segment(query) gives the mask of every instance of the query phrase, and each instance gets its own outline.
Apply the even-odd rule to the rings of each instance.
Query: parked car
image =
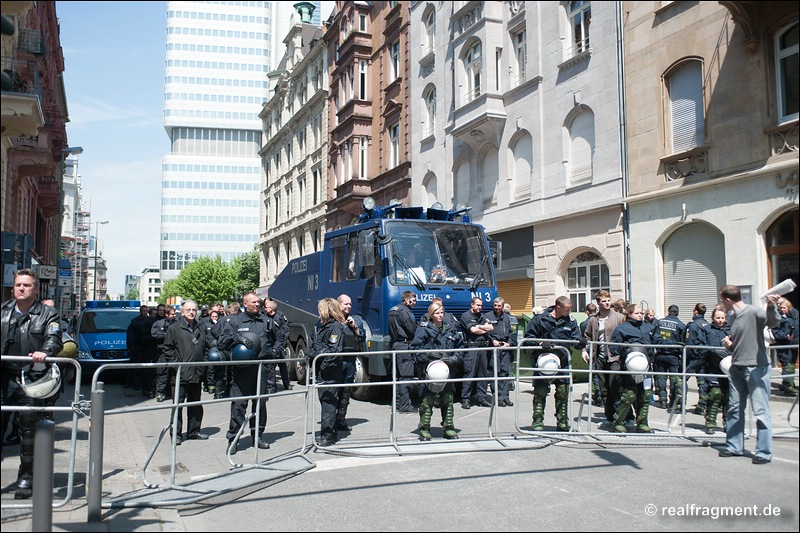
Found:
[[[77,359],[81,366],[83,377],[88,380],[92,377],[97,368],[105,364],[129,362],[126,334],[132,319],[139,315],[140,300],[88,300],[78,316],[75,327],[75,336],[78,343],[78,350]]]

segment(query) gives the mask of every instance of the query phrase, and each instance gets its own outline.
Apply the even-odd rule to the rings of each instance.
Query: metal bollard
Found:
[[[52,531],[53,496],[54,478],[54,442],[55,424],[53,420],[45,419],[36,423],[34,443],[34,455],[35,459],[33,475],[32,532],[47,532]]]
[[[92,392],[91,399],[90,437],[89,448],[89,466],[87,476],[87,498],[88,522],[99,522],[101,519],[102,497],[103,455],[104,431],[104,382],[97,382],[97,389]]]

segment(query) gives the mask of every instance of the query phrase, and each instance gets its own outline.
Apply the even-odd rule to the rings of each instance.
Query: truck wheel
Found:
[[[356,365],[354,384],[355,387],[352,394],[352,398],[362,401],[371,401],[377,397],[379,390],[379,386],[373,386],[357,387],[358,384],[363,383],[369,383],[370,381],[366,366],[361,356],[355,356],[355,367]]]
[[[294,367],[295,369],[294,371],[296,375],[298,383],[304,385],[306,384],[307,366],[296,362]],[[295,348],[293,358],[299,358],[305,360],[306,358],[306,349],[304,341],[301,339],[300,341],[299,339]]]

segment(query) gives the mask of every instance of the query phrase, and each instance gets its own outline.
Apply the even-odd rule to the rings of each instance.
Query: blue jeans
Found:
[[[728,448],[732,453],[741,455],[744,451],[744,439],[745,419],[748,393],[751,399],[753,409],[757,422],[757,435],[755,451],[755,455],[768,459],[772,457],[771,417],[769,404],[770,382],[771,369],[769,365],[759,366],[743,366],[731,365],[729,378],[730,384],[729,406],[727,414],[726,431],[727,435],[726,442]]]

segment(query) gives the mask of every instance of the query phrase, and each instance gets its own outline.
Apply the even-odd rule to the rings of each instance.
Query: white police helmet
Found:
[[[57,365],[53,364],[49,364],[49,368],[39,365],[33,365],[34,367],[41,366],[45,368],[39,369],[33,369],[31,365],[24,367],[20,374],[20,384],[26,395],[32,398],[45,399],[53,396],[59,391],[61,383],[61,374]]]
[[[552,353],[542,353],[537,359],[537,366],[540,372],[545,375],[554,375],[561,367],[560,362],[560,358],[556,355]]]
[[[732,357],[733,356],[729,355],[721,359],[719,365],[721,370],[727,375],[729,375],[731,366],[732,366]]]
[[[426,369],[426,378],[432,380],[441,380],[435,383],[429,383],[425,385],[433,392],[440,392],[445,388],[446,384],[445,380],[449,379],[449,366],[444,362],[440,360],[436,360],[429,363]]]
[[[625,362],[627,369],[631,372],[639,374],[647,371],[649,364],[647,356],[642,351],[632,351],[627,354]]]

